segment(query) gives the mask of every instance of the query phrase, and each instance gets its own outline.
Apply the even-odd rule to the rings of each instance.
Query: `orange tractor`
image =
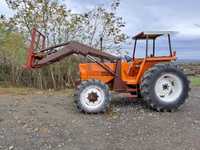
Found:
[[[104,112],[109,108],[111,99],[110,90],[123,93],[130,93],[135,96],[143,98],[147,105],[157,111],[171,111],[176,109],[184,103],[188,96],[189,88],[189,82],[187,78],[177,65],[176,65],[171,62],[176,60],[176,53],[172,51],[170,37],[170,33],[166,32],[153,32],[155,33],[142,32],[133,37],[135,43],[132,57],[125,56],[124,59],[96,49],[77,42],[69,42],[45,48],[45,36],[34,28],[32,31],[32,38],[30,48],[28,49],[27,62],[24,67],[28,69],[35,68],[39,68],[45,65],[53,63],[73,54],[81,55],[87,57],[92,63],[83,63],[79,64],[80,76],[80,80],[75,93],[75,103],[77,107],[81,112],[90,113],[97,113]],[[156,53],[155,42],[157,38],[166,35],[169,43],[169,55],[165,56],[157,56]],[[146,40],[146,55],[142,58],[135,58],[136,46],[138,40]],[[153,43],[152,50],[149,50],[149,43],[150,39]]]

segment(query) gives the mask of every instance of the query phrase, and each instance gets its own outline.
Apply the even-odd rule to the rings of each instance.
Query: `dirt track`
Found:
[[[63,93],[39,92],[34,92],[31,94],[18,94],[0,93],[0,149],[21,150],[44,150],[48,149],[63,150],[200,150],[200,88],[197,87],[192,89],[191,95],[187,102],[179,111],[172,113],[162,113],[154,112],[148,109],[144,108],[143,104],[139,101],[138,102],[130,101],[114,96],[111,109],[108,113],[99,115],[85,115],[77,112],[73,105],[73,100],[72,96]]]

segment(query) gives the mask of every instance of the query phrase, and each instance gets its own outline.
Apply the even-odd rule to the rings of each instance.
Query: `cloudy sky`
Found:
[[[179,33],[173,37],[173,46],[177,51],[179,58],[196,59],[200,59],[200,1],[198,0],[138,0],[121,0],[121,4],[118,11],[118,15],[123,17],[124,21],[126,22],[126,26],[124,30],[129,36],[133,36],[136,33],[142,31],[161,31],[165,30],[170,31],[176,31]],[[91,9],[98,5],[109,5],[111,0],[65,0],[65,4],[75,12],[77,13],[86,11]],[[6,5],[5,0],[0,0],[0,14],[4,14],[9,17],[14,14]],[[129,45],[126,47],[130,47]]]

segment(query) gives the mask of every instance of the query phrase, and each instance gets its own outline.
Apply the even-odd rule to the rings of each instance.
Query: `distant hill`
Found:
[[[194,64],[200,64],[200,59],[177,59],[176,62],[178,63],[191,64],[191,63]]]

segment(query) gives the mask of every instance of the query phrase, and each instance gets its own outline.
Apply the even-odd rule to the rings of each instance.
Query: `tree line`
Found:
[[[22,64],[24,64],[26,59],[26,51],[29,45],[30,37],[32,28],[36,27],[39,31],[43,32],[46,37],[46,47],[73,40],[74,41],[78,41],[96,48],[100,48],[100,38],[103,38],[103,49],[109,52],[119,54],[121,51],[122,44],[125,43],[128,37],[123,31],[125,24],[122,17],[117,16],[117,11],[120,5],[120,0],[112,0],[109,5],[104,5],[96,6],[92,9],[83,13],[74,13],[71,9],[67,7],[67,2],[61,2],[58,0],[6,0],[8,7],[16,13],[11,18],[7,18],[1,14],[0,23],[0,81],[1,85],[26,86],[44,89],[51,88],[57,89],[75,86],[75,81],[78,77],[78,65],[83,59],[72,56],[65,59],[52,65],[47,66],[40,69],[36,69],[29,71],[22,68]]]

